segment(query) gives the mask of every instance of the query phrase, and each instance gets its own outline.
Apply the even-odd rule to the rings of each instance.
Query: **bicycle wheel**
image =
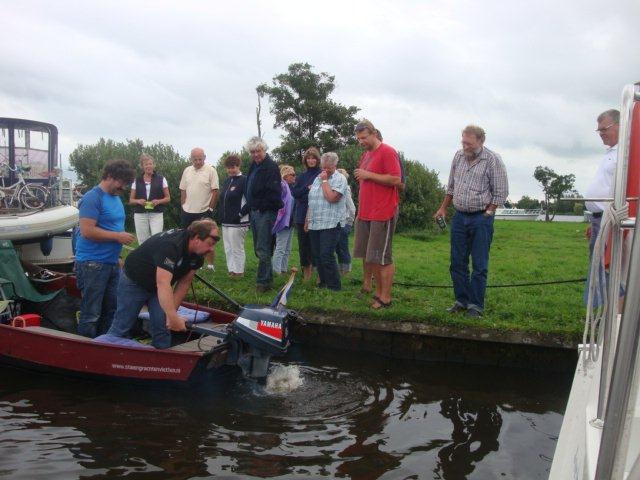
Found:
[[[32,185],[26,184],[18,191],[18,197],[22,206],[27,209],[33,210],[42,208],[45,206],[48,199],[48,192],[44,187],[37,185]]]

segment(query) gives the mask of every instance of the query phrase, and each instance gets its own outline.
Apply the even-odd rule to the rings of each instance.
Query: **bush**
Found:
[[[179,155],[172,147],[159,143],[145,147],[142,141],[138,139],[119,143],[101,138],[95,145],[79,145],[70,155],[69,159],[71,167],[76,171],[79,181],[90,188],[98,184],[101,179],[103,166],[110,159],[125,159],[135,168],[137,176],[142,173],[139,163],[139,156],[144,152],[154,157],[156,165],[156,171],[165,177],[168,183],[171,197],[171,201],[166,207],[164,218],[165,230],[180,225],[180,195],[179,184],[183,170],[190,164],[189,160]],[[133,207],[128,205],[129,195],[128,188],[122,198],[127,215],[127,230],[133,230]]]

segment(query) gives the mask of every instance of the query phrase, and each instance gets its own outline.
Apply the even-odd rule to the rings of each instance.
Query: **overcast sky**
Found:
[[[640,80],[640,1],[465,1],[274,1],[267,2],[149,1],[0,1],[0,116],[40,120],[58,125],[63,163],[78,144],[93,144],[101,137],[120,140],[140,138],[147,144],[160,142],[174,146],[184,156],[194,146],[202,146],[213,164],[225,150],[238,150],[255,131],[256,86],[283,72],[294,62],[309,62],[317,71],[336,75],[335,99],[345,105],[354,105],[382,131],[386,142],[439,173],[445,183],[453,153],[459,148],[460,130],[468,123],[480,124],[487,132],[486,146],[501,154],[509,174],[511,199],[526,195],[541,198],[541,191],[532,176],[535,166],[546,165],[561,173],[575,173],[577,190],[583,193],[605,149],[595,131],[597,114],[609,108],[619,108],[622,86]],[[271,147],[278,146],[281,132],[275,131],[267,108],[263,107],[263,135]]]

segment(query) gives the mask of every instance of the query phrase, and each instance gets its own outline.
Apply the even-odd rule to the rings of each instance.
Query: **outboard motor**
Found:
[[[244,375],[253,378],[262,378],[267,376],[271,356],[284,356],[290,346],[291,338],[290,322],[298,317],[294,312],[280,306],[273,307],[254,305],[248,305],[242,309],[239,315],[231,324],[227,338],[230,348],[228,363],[237,364],[242,368]]]

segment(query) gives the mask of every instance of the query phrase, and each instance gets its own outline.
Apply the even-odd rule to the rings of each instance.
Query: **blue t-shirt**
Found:
[[[124,207],[119,196],[106,193],[98,185],[84,195],[79,204],[79,217],[97,220],[97,227],[110,231],[119,232],[124,231],[125,219]],[[76,261],[94,261],[113,264],[117,263],[123,245],[116,241],[97,242],[87,239],[80,234],[77,238],[76,249]]]

